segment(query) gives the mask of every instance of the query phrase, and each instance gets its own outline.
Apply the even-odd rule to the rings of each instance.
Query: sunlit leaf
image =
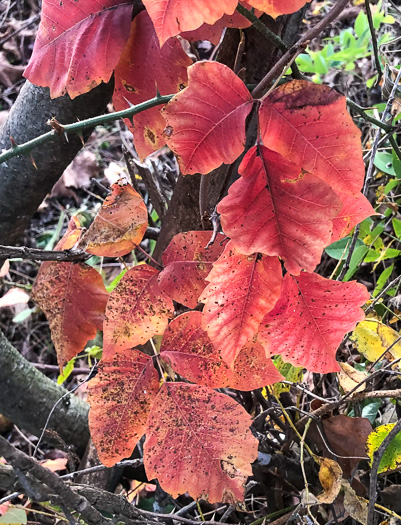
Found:
[[[231,368],[241,348],[254,337],[261,321],[265,314],[273,308],[280,294],[282,275],[281,267],[278,258],[263,256],[257,254],[246,256],[237,251],[230,242],[219,259],[213,264],[213,268],[206,280],[210,282],[199,299],[205,304],[202,315],[202,324],[217,350],[219,350],[224,360]]]
[[[176,155],[182,174],[188,174],[199,173],[206,174],[224,163],[230,164],[242,153],[245,143],[245,120],[252,108],[253,100],[245,85],[233,71],[226,66],[217,62],[207,61],[200,61],[188,68],[189,83],[187,88],[173,98],[166,106],[163,111],[167,123],[165,131],[166,139],[168,145]]]
[[[383,455],[378,469],[378,473],[386,472],[398,469],[401,464],[401,432],[399,432],[389,443]],[[366,451],[372,465],[374,454],[378,449],[384,440],[395,426],[395,423],[377,426],[368,437],[366,445]]]
[[[400,333],[388,326],[374,319],[366,319],[358,324],[351,336],[351,340],[355,342],[359,352],[363,354],[370,362],[374,362],[382,356],[387,358],[389,354],[391,359],[396,359],[401,358],[401,340]],[[385,351],[390,347],[388,353]]]
[[[357,322],[364,318],[364,313],[360,307],[369,299],[369,294],[364,286],[355,282],[345,283],[326,279],[316,274],[303,272],[298,277],[294,277],[289,274],[285,274],[281,295],[273,311],[266,315],[262,321],[259,331],[258,340],[264,345],[267,355],[281,354],[284,360],[289,362],[296,366],[302,366],[311,371],[322,373],[338,371],[339,367],[335,359],[336,351],[345,334],[354,328]]]
[[[233,504],[244,499],[245,484],[248,476],[252,475],[251,463],[257,458],[258,441],[252,436],[250,429],[251,418],[241,406],[228,396],[202,386],[182,383],[165,383],[159,392],[148,419],[144,449],[144,463],[148,479],[158,478],[162,488],[175,498],[187,492],[195,499],[201,498],[211,503],[222,502]]]
[[[89,400],[90,405],[89,420],[90,432],[100,460],[105,465],[110,467],[122,459],[130,456],[137,443],[145,432],[147,418],[159,387],[158,375],[153,365],[152,358],[135,349],[126,348],[101,360],[98,366],[98,373],[89,383]]]

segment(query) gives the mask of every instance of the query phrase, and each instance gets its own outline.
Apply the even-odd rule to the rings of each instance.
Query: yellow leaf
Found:
[[[383,455],[379,466],[378,473],[395,470],[401,466],[401,432],[399,432],[388,445]],[[381,444],[391,431],[395,425],[394,423],[392,424],[380,425],[368,435],[366,446],[366,452],[370,459],[370,464],[372,465],[374,454]]]
[[[392,360],[393,359],[401,358],[401,339],[399,342],[395,343],[400,336],[399,332],[375,320],[370,319],[360,322],[351,336],[351,340],[355,342],[359,352],[363,354],[371,363],[377,360],[390,346],[394,344],[391,348],[386,356]]]
[[[320,503],[331,504],[336,498],[341,488],[342,476],[342,470],[338,463],[333,460],[327,458],[315,457],[315,459],[320,466],[319,475],[319,480],[324,490],[324,491],[316,497]]]
[[[354,389],[360,382],[367,378],[367,374],[364,372],[355,370],[352,366],[347,363],[339,363],[341,369],[338,375],[340,385],[345,393],[347,393]],[[363,391],[366,387],[366,383],[364,383],[355,390],[355,393]]]

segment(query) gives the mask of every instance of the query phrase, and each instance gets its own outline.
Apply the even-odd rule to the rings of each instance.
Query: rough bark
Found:
[[[54,405],[68,391],[57,385],[34,367],[9,343],[4,335],[0,330],[0,412],[11,420],[18,426],[37,436],[39,436]],[[79,454],[84,452],[89,436],[87,417],[88,405],[76,396],[72,395],[58,404],[51,417],[48,428],[54,432],[66,443],[73,446]]]
[[[33,165],[29,155],[15,157],[0,165],[0,244],[12,245],[21,240],[24,231],[29,224],[31,218],[47,194],[82,147],[81,139],[77,136],[69,136],[68,142],[62,137],[56,136],[55,140],[33,150],[32,155],[37,168]],[[51,130],[46,122],[53,117],[63,124],[71,123],[101,114],[105,109],[111,97],[114,82],[102,84],[90,92],[71,100],[69,95],[51,100],[48,88],[38,87],[27,81],[23,87],[5,123],[0,131],[0,151],[11,147],[10,136],[19,145]],[[88,130],[84,135],[84,141],[88,138],[92,130]]]

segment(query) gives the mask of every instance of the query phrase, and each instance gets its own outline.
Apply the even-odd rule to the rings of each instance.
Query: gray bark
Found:
[[[9,343],[4,335],[0,330],[0,412],[11,420],[19,427],[35,435],[39,436],[54,405],[67,391],[62,387],[57,385],[34,367]],[[60,402],[55,409],[49,422],[48,428],[54,432],[66,443],[75,447],[76,451],[80,454],[84,452],[89,436],[87,417],[88,404],[76,396],[72,395]]]
[[[54,141],[34,149],[32,153],[37,169],[33,165],[30,156],[17,156],[0,165],[0,245],[12,245],[21,240],[23,233],[40,204],[67,167],[82,147],[82,142],[78,136],[69,136],[68,142],[62,137],[57,136]],[[18,144],[24,143],[51,130],[46,122],[53,117],[63,124],[71,123],[101,114],[105,109],[112,95],[113,82],[102,84],[93,90],[72,100],[67,96],[51,99],[47,88],[38,87],[27,81],[23,87],[5,123],[0,131],[0,151],[12,147],[10,136]],[[84,140],[88,138],[92,130],[88,130],[84,135]]]

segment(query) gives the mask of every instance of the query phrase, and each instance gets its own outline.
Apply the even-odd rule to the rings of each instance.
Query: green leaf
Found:
[[[397,469],[401,464],[401,432],[399,432],[390,443],[389,443],[380,463],[378,473],[386,472]],[[389,424],[385,425],[380,425],[368,436],[366,448],[367,455],[369,456],[371,466],[373,461],[373,456],[375,452],[394,427],[396,424]]]
[[[398,157],[394,150],[393,149],[392,154],[393,167],[394,169],[396,178],[399,179],[401,179],[401,161]]]
[[[350,265],[350,266],[343,280],[345,282],[349,281],[357,270],[360,264],[369,250],[368,246],[362,245],[363,246],[358,246],[354,251],[351,258]]]
[[[392,219],[392,223],[395,235],[400,239],[401,237],[401,220],[394,218]]]
[[[374,162],[374,164],[380,171],[389,175],[395,176],[396,174],[393,165],[393,158],[392,154],[385,152],[378,152],[375,157]]]
[[[75,357],[69,361],[64,367],[62,373],[58,376],[57,380],[57,384],[60,385],[64,383],[66,381],[73,371],[76,358]]]
[[[13,317],[12,322],[16,323],[20,323],[24,321],[29,318],[32,314],[32,313],[36,311],[36,308],[27,308],[25,309]]]
[[[13,508],[9,508],[0,518],[0,523],[10,525],[23,525],[27,524],[27,515],[25,510],[21,509]]]
[[[332,258],[336,260],[340,260],[341,258],[345,259],[348,255],[350,247],[352,240],[352,236],[348,236],[335,242],[328,246],[325,250],[328,255]],[[364,245],[362,241],[358,238],[356,242],[356,247]]]
[[[115,288],[121,280],[127,271],[128,270],[124,268],[113,280],[110,284],[105,286],[107,292],[111,293]]]
[[[274,364],[279,371],[285,378],[285,379],[294,383],[298,383],[302,381],[303,375],[303,368],[293,366],[290,363],[284,362],[281,356],[276,356],[273,360]],[[289,391],[291,387],[288,385],[280,383],[276,383],[271,387],[274,391],[275,395],[280,395],[281,393]]]
[[[382,272],[377,281],[377,283],[373,293],[373,297],[375,297],[381,293],[394,268],[394,264],[392,264]]]

